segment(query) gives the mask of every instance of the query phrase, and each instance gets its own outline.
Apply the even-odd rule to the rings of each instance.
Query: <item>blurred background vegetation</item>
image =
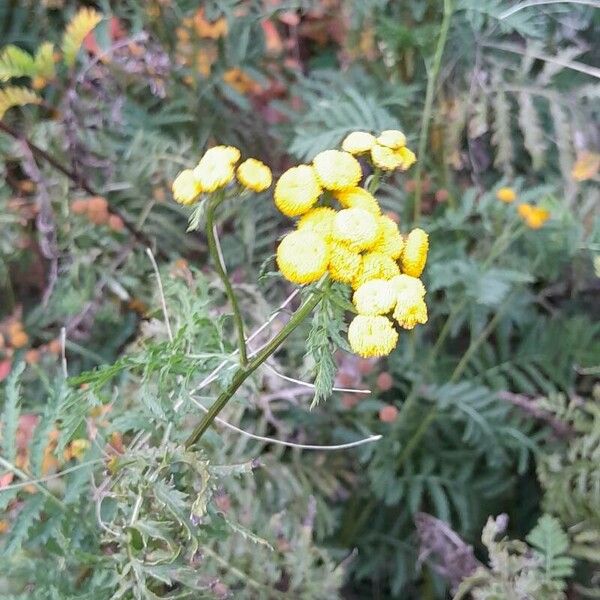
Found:
[[[596,1],[419,0],[124,0],[120,1],[4,0],[0,5],[0,153],[4,183],[0,189],[0,436],[0,594],[4,598],[447,598],[599,598],[600,580],[600,125],[600,5]],[[403,129],[419,160],[417,167],[382,184],[378,199],[407,232],[416,222],[431,234],[431,255],[424,276],[429,292],[429,324],[404,336],[390,359],[371,362],[336,352],[338,385],[372,390],[372,395],[335,394],[309,412],[312,390],[265,370],[244,388],[226,414],[228,421],[255,433],[303,443],[338,444],[372,433],[383,435],[379,442],[343,452],[300,451],[219,429],[206,436],[201,452],[187,453],[179,444],[201,413],[193,403],[214,398],[191,391],[235,348],[231,319],[199,233],[185,233],[188,210],[171,201],[172,178],[214,143],[232,144],[267,163],[276,174],[337,144],[352,130]],[[292,289],[271,272],[274,247],[288,225],[267,194],[227,207],[219,226],[224,255],[251,330],[266,321]],[[308,325],[277,356],[274,369],[309,382],[316,367],[305,355]],[[159,288],[146,247],[156,255],[175,339],[171,341],[161,311]],[[542,219],[527,218],[523,205],[534,205]],[[228,380],[225,368],[210,393]]]

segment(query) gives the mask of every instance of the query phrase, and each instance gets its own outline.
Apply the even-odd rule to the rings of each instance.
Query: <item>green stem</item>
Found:
[[[214,227],[214,221],[216,209],[224,199],[222,192],[210,199],[210,203],[207,210],[206,229],[206,235],[210,254],[215,264],[216,270],[224,286],[226,294],[232,307],[240,357],[240,362],[242,366],[247,365],[248,361],[243,320],[236,296],[222,260]]]
[[[247,378],[268,358],[272,355],[287,338],[304,320],[312,311],[322,299],[321,290],[327,279],[323,278],[311,294],[297,310],[286,324],[245,367],[238,368],[230,384],[218,397],[206,414],[187,439],[184,446],[188,448],[198,441],[203,434],[210,426],[216,417]]]
[[[424,109],[422,116],[420,136],[417,156],[418,160],[415,176],[414,221],[418,223],[421,213],[422,187],[422,179],[423,164],[429,129],[433,108],[434,94],[444,49],[446,42],[453,11],[452,0],[444,0],[444,9],[443,18],[435,52],[432,67],[428,77]]]

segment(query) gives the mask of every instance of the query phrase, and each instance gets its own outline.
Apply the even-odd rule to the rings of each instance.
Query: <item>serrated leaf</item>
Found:
[[[64,33],[61,47],[63,52],[65,62],[68,67],[73,66],[77,55],[82,45],[85,38],[96,26],[103,18],[102,14],[90,8],[81,8],[68,24]]]
[[[18,363],[13,369],[6,382],[4,406],[1,419],[2,431],[2,453],[7,461],[14,463],[16,452],[16,435],[20,412],[19,408],[20,394],[20,376],[24,369],[24,363]]]
[[[39,95],[27,88],[15,86],[8,86],[0,90],[0,119],[4,117],[5,112],[11,108],[18,106],[23,106],[29,104],[40,104],[42,100]]]
[[[25,77],[33,77],[36,71],[34,58],[29,53],[14,45],[7,45],[0,55],[0,81],[7,81],[12,78]]]

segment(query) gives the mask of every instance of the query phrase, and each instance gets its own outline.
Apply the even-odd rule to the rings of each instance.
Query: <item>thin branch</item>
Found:
[[[162,282],[157,263],[150,247],[146,247],[146,252],[152,264],[152,266],[156,276],[161,303],[163,313],[168,335],[170,342],[173,342],[173,336],[171,328],[170,323]]]
[[[596,8],[600,8],[600,1],[596,0],[528,0],[507,10],[503,13],[500,14],[499,19],[502,20],[506,19],[518,12],[524,9],[537,6],[559,4],[577,4]]]
[[[250,438],[267,443],[307,450],[312,450],[333,451],[346,449],[377,441],[383,437],[380,435],[372,435],[354,442],[337,445],[323,445],[301,444],[258,435],[244,430],[232,424],[217,416],[213,419],[218,423],[231,430]],[[205,407],[196,399],[190,396],[191,401],[204,412],[208,414],[209,410]]]
[[[308,388],[315,389],[315,385],[311,383],[296,379],[283,374],[279,372],[272,366],[267,362],[262,365],[265,367],[271,372],[282,379]],[[371,394],[371,391],[367,389],[361,389],[345,388],[333,387],[331,391],[340,392],[350,393],[365,394]]]
[[[482,44],[485,46],[524,56],[529,56],[542,61],[555,64],[565,68],[586,74],[600,80],[600,68],[593,67],[577,61],[572,61],[566,60],[540,52],[535,51],[528,48],[523,48],[516,44],[506,43],[494,43],[488,42]]]
[[[544,422],[551,427],[556,436],[563,438],[568,437],[572,432],[571,428],[565,423],[554,416],[549,412],[537,406],[534,399],[522,394],[517,394],[506,391],[499,391],[497,395],[499,399],[509,402],[531,416]]]
[[[72,472],[88,467],[88,466],[104,462],[103,458],[94,460],[79,464],[64,470],[60,472],[37,479],[33,479],[5,486],[0,488],[0,492],[9,490],[22,488],[34,484],[39,484],[58,479]]]
[[[72,181],[78,187],[92,196],[97,196],[102,195],[92,188],[86,180],[60,163],[51,155],[24,136],[2,121],[0,121],[0,129],[15,139],[26,144],[32,153],[45,161]],[[125,227],[134,237],[138,242],[147,246],[151,245],[151,241],[145,234],[134,227],[128,220],[121,211],[109,205],[108,209],[109,213],[116,215],[122,220]]]

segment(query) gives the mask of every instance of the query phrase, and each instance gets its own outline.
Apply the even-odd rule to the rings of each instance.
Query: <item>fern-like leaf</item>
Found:
[[[563,580],[573,575],[574,559],[565,555],[569,547],[568,537],[563,530],[559,520],[545,513],[539,520],[535,527],[526,538],[527,542],[536,549],[535,555],[539,560],[546,577],[547,583],[558,585],[561,589],[565,588]]]
[[[38,48],[35,54],[34,60],[35,62],[35,75],[46,80],[52,79],[55,74],[54,45],[50,42],[43,42]]]
[[[40,96],[28,88],[13,86],[9,86],[0,90],[0,119],[4,117],[5,112],[11,108],[17,106],[22,106],[28,104],[40,104],[42,100]]]
[[[73,66],[77,55],[85,38],[102,19],[101,13],[89,8],[81,8],[67,26],[63,36],[62,49],[65,63],[69,66]]]
[[[2,454],[7,461],[14,462],[16,454],[16,434],[18,425],[19,415],[20,376],[24,368],[24,364],[20,363],[15,366],[6,383],[4,407],[1,420],[2,426]]]
[[[540,169],[544,163],[547,147],[545,140],[544,133],[539,121],[538,113],[534,105],[532,96],[528,93],[524,92],[518,95],[519,111],[519,124],[524,137],[525,148],[532,158],[532,165],[535,170]]]
[[[35,62],[32,56],[27,52],[13,45],[7,45],[0,55],[0,81],[7,81],[12,78],[21,77],[32,77],[35,73]]]

